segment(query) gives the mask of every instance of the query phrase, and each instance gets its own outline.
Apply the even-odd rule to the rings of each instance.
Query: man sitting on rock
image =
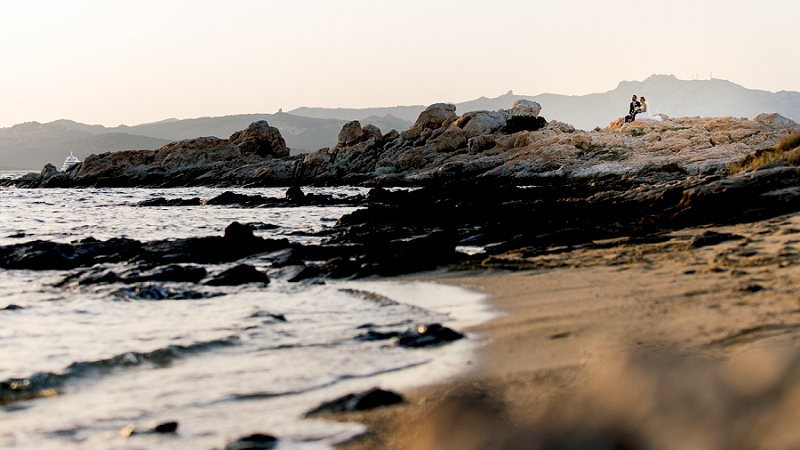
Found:
[[[637,96],[633,94],[629,108],[629,113],[624,119],[624,123],[629,123],[635,121],[635,117],[641,110],[641,103],[637,100]]]

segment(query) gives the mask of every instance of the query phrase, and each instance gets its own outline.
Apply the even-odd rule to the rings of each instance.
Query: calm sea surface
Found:
[[[441,322],[458,330],[491,318],[479,295],[460,288],[413,282],[368,281],[287,283],[287,269],[273,269],[267,260],[255,256],[244,261],[269,273],[272,281],[268,286],[213,287],[162,282],[163,288],[186,289],[218,296],[194,300],[136,300],[119,294],[131,285],[113,284],[61,288],[53,286],[73,271],[0,271],[0,309],[12,304],[24,309],[0,311],[0,382],[14,379],[37,380],[49,372],[62,382],[51,397],[0,404],[0,448],[17,449],[214,449],[245,435],[267,432],[281,438],[279,449],[323,449],[362,431],[361,425],[302,419],[303,412],[338,396],[375,387],[403,389],[444,379],[467,370],[476,341],[475,337],[432,349],[402,349],[389,342],[364,342],[353,339],[366,330],[357,327],[372,323],[379,330],[403,330],[417,323]],[[328,227],[354,207],[240,208],[216,206],[168,207],[136,207],[136,202],[155,197],[175,198],[214,197],[225,190],[210,188],[122,189],[44,190],[0,189],[0,246],[36,240],[67,242],[91,236],[100,239],[125,236],[140,241],[218,235],[233,221],[270,223],[278,228],[256,231],[257,235],[313,244],[317,239],[303,233]],[[145,430],[152,422],[179,421],[178,433],[168,435],[146,434],[123,437],[120,431],[128,425]],[[317,188],[306,192],[351,195],[367,191],[357,188]],[[246,194],[282,197],[285,189],[233,189]],[[211,274],[233,265],[205,265]]]

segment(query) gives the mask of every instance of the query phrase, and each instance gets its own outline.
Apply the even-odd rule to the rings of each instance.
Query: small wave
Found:
[[[0,404],[5,404],[25,400],[59,395],[64,384],[71,380],[98,374],[106,374],[115,369],[150,364],[156,367],[166,367],[175,359],[191,354],[212,350],[216,348],[237,345],[239,341],[239,336],[230,336],[225,338],[203,342],[199,342],[188,345],[172,345],[149,352],[128,352],[105,359],[86,362],[76,362],[71,364],[60,373],[44,372],[39,372],[27,378],[13,378],[0,382]]]
[[[300,389],[275,392],[264,391],[248,393],[235,393],[226,398],[226,400],[252,400],[263,399],[293,395],[297,395],[329,387],[344,381],[354,379],[368,378],[387,373],[397,372],[426,364],[431,360],[426,360],[389,368],[361,374],[347,374],[336,377],[326,382]]]

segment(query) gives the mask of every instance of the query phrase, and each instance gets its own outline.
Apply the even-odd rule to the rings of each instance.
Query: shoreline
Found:
[[[790,376],[795,370],[800,339],[800,306],[795,294],[800,283],[800,213],[762,221],[728,226],[701,227],[672,232],[666,242],[617,245],[601,249],[579,249],[556,256],[540,256],[528,262],[539,269],[514,272],[485,270],[462,272],[435,272],[394,278],[455,285],[490,294],[488,301],[501,316],[466,330],[481,335],[486,344],[479,346],[472,369],[452,381],[403,392],[408,402],[401,406],[337,415],[333,419],[362,422],[368,427],[367,433],[339,445],[338,449],[518,448],[511,445],[520,436],[536,436],[541,442],[554,439],[552,429],[609,429],[620,426],[636,437],[634,448],[649,448],[662,440],[666,429],[682,434],[663,448],[676,448],[698,439],[708,441],[704,448],[753,448],[743,441],[793,442],[800,437],[793,427],[752,427],[744,432],[720,418],[732,414],[740,421],[758,423],[786,407],[782,400],[767,401],[751,392],[752,379],[766,379],[767,386],[798,385]],[[670,399],[684,390],[713,397],[712,404],[676,404]],[[699,239],[713,232],[731,239],[705,246]],[[734,404],[754,403],[752,410],[735,412]],[[711,405],[729,405],[734,412],[714,410]],[[683,418],[704,411],[696,424]],[[639,414],[641,405],[647,405],[649,415]],[[792,448],[775,444],[772,448]]]

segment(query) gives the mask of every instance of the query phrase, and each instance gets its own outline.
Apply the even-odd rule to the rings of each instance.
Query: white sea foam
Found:
[[[0,308],[13,303],[25,309],[0,312],[0,380],[30,377],[38,372],[51,372],[65,379],[56,397],[7,403],[0,410],[0,448],[62,449],[67,448],[222,448],[226,442],[257,432],[279,435],[282,449],[323,449],[362,430],[361,425],[302,419],[303,413],[323,401],[376,386],[398,390],[445,379],[467,370],[477,341],[474,336],[439,348],[407,350],[386,341],[364,342],[353,338],[366,331],[358,326],[370,323],[381,329],[401,330],[419,323],[440,322],[459,330],[491,318],[480,295],[455,287],[413,282],[353,281],[318,284],[288,283],[277,270],[269,286],[218,287],[190,286],[225,295],[197,300],[128,301],[112,294],[122,285],[58,288],[53,285],[73,271],[0,271]],[[136,208],[136,202],[157,196],[169,198],[212,197],[222,193],[218,188],[163,190],[129,189],[44,190],[0,189],[0,246],[37,239],[64,242],[91,236],[100,239],[123,236],[141,240],[220,235],[231,221],[273,223],[277,229],[257,231],[258,235],[311,243],[317,239],[292,233],[320,229],[349,211],[352,207],[240,208],[213,206]],[[137,435],[124,439],[118,431],[129,424],[140,426],[174,419],[180,423],[177,436]],[[102,361],[76,377],[67,369],[72,363]],[[375,292],[394,301],[377,302],[354,295],[352,290]],[[236,192],[282,197],[283,189],[255,189]],[[196,343],[213,342],[237,335],[236,345],[204,346]],[[362,188],[315,190],[342,195],[365,192]],[[253,256],[248,262],[270,271],[268,262]],[[141,357],[153,351],[173,357]],[[284,315],[286,323],[275,319],[268,314]]]

